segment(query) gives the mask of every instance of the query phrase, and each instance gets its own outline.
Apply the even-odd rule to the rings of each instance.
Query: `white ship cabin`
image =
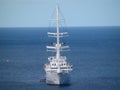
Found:
[[[68,63],[66,61],[67,58],[64,56],[60,56],[60,59],[56,59],[56,57],[52,56],[53,57],[49,57],[48,59],[50,62],[50,64],[45,64],[45,71],[48,72],[58,72],[58,73],[62,72],[67,73],[71,71],[72,71],[72,65],[71,65]]]

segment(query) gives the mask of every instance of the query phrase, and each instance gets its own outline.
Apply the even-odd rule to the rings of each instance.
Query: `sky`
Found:
[[[56,3],[59,3],[60,8],[64,17],[66,21],[67,26],[120,26],[120,0],[0,0],[0,27],[48,27],[49,25],[49,19],[51,18],[51,14],[52,15],[56,5]]]

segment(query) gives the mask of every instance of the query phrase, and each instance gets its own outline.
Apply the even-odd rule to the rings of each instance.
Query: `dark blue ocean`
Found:
[[[48,62],[47,57],[50,56],[55,55],[55,53],[46,51],[46,45],[48,45],[52,43],[55,39],[47,37],[47,33],[48,31],[52,31],[53,28],[50,29],[46,28],[0,28],[0,90],[120,90],[120,27],[67,27],[67,28],[63,28],[60,30],[64,31],[64,29],[69,32],[69,37],[62,38],[61,42],[65,42],[65,44],[70,46],[70,51],[68,52],[62,52],[62,56],[63,55],[67,56],[68,60],[72,65],[73,63],[73,70],[71,73],[71,84],[68,86],[52,86],[48,85],[47,86],[45,82],[40,82],[40,78],[44,77],[45,73],[43,69],[43,65]]]

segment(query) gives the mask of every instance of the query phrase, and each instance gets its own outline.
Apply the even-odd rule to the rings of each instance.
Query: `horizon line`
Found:
[[[83,27],[120,27],[120,26],[63,26],[59,28],[71,28],[74,27],[72,28]],[[54,26],[43,26],[41,27],[0,27],[1,28],[54,28]]]

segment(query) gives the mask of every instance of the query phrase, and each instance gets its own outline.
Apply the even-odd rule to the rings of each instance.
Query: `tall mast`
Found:
[[[60,42],[60,37],[65,37],[63,36],[69,34],[66,32],[61,32],[59,31],[60,27],[59,29],[60,25],[59,27],[60,22],[59,13],[59,6],[57,3],[56,8],[56,20],[55,18],[56,24],[56,32],[54,33],[48,32],[48,35],[50,35],[50,37],[56,37],[56,42],[55,46],[47,46],[49,52],[50,51],[55,51],[56,53],[56,60],[59,61],[61,57],[60,53],[62,49],[69,48],[69,46],[62,46]]]
[[[56,8],[56,27],[57,31],[57,35],[56,39],[57,37],[57,42],[56,46],[57,50],[56,55],[57,61],[60,57],[60,43],[59,30],[59,5],[57,3]]]

